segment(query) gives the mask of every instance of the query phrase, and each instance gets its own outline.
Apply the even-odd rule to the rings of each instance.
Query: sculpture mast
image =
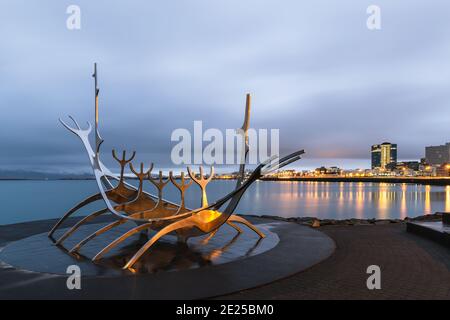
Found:
[[[245,178],[245,165],[247,158],[249,150],[249,143],[248,132],[250,121],[251,98],[251,95],[248,93],[246,96],[246,105],[245,116],[243,125],[241,129],[241,134],[245,135],[243,140],[244,148],[243,153],[244,151],[244,156],[241,160],[241,162],[239,172],[239,178],[237,182],[236,188],[240,187],[242,184]]]
[[[98,128],[99,117],[98,102],[98,98],[99,92],[97,74],[97,65],[98,64],[94,63],[94,74],[93,74],[95,86],[94,90],[95,98],[95,126],[96,152],[98,156],[100,146],[103,141],[103,140],[100,136]]]

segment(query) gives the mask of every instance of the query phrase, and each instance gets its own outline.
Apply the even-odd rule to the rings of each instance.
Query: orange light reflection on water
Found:
[[[450,212],[450,186],[446,186],[445,191],[445,210],[446,212]]]
[[[407,216],[407,185],[403,183],[401,186],[401,193],[400,212],[400,218],[403,219]]]
[[[432,213],[431,206],[431,198],[430,196],[431,186],[427,185],[426,187],[425,185],[425,192],[424,209],[424,214],[428,214]]]
[[[450,212],[450,186],[444,187],[406,184],[378,183],[371,183],[355,182],[351,183],[341,182],[316,182],[312,181],[298,182],[288,181],[284,182],[273,182],[270,187],[266,182],[256,183],[254,197],[248,196],[252,208],[259,204],[259,209],[254,213],[261,214],[270,214],[289,217],[300,216],[306,216],[322,218],[334,218],[338,219],[355,218],[361,219],[370,218],[386,219],[411,217],[445,210]]]

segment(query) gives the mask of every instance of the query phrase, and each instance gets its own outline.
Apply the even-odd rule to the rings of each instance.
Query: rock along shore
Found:
[[[409,221],[442,221],[443,212],[436,212],[436,213],[427,215],[423,215],[411,218],[412,217],[407,217],[403,219],[354,219],[356,218],[339,220],[340,219],[320,219],[313,217],[295,217],[285,218],[277,216],[264,215],[260,216],[254,215],[245,215],[247,216],[251,216],[283,221],[296,223],[312,227],[316,227],[333,225],[338,226],[366,225],[378,225],[396,223],[405,223]]]

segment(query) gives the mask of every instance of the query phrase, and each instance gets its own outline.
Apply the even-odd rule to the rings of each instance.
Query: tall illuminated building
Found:
[[[387,165],[391,164],[395,164],[397,161],[397,144],[392,144],[388,142],[385,142],[381,144],[372,145],[371,150],[371,164],[372,169],[378,168],[385,169]]]

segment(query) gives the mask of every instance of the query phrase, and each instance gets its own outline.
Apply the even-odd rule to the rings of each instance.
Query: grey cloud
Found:
[[[85,167],[85,158],[78,142],[58,124],[58,117],[73,114],[81,123],[93,118],[92,62],[99,62],[102,132],[105,141],[104,150],[128,148],[139,150],[142,160],[160,162],[162,166],[169,166],[170,132],[179,127],[191,128],[194,120],[204,119],[205,127],[234,128],[241,124],[246,91],[253,94],[252,126],[259,128],[280,128],[283,151],[304,146],[309,158],[367,158],[370,144],[388,140],[399,143],[399,157],[411,159],[422,157],[424,145],[445,143],[449,120],[450,46],[447,39],[450,29],[448,1],[439,0],[430,5],[426,0],[376,1],[382,9],[382,30],[374,32],[365,27],[366,9],[373,1],[256,1],[77,1],[82,11],[82,30],[69,32],[65,27],[66,7],[73,2],[43,0],[34,2],[9,0],[2,2],[0,9],[0,36],[2,43],[0,54],[0,108],[2,113],[0,169],[20,166],[61,170]]]

